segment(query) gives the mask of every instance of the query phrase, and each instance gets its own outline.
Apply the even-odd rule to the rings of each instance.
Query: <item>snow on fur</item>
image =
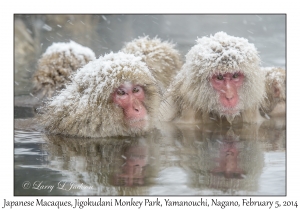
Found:
[[[50,97],[54,94],[56,90],[59,90],[65,87],[66,82],[70,81],[69,78],[72,73],[92,60],[96,59],[94,52],[90,49],[86,47],[80,45],[73,41],[68,42],[70,43],[64,43],[62,42],[58,43],[54,43],[48,47],[46,51],[42,56],[38,63],[38,68],[33,78],[34,86],[34,90],[35,94],[41,94],[42,97],[46,96]]]
[[[286,101],[286,72],[284,69],[276,67],[265,67],[261,68],[262,71],[265,75],[266,81],[265,79],[266,97],[262,105],[261,111],[268,114],[272,112],[277,105],[278,104]]]
[[[96,59],[95,54],[90,48],[86,47],[83,46],[73,41],[71,41],[67,43],[61,42],[57,43],[53,43],[51,46],[50,45],[42,56],[45,56],[50,55],[56,53],[65,53],[65,56],[71,56],[71,53],[77,58],[81,61],[82,64],[85,64],[85,61],[84,56],[92,60]]]
[[[241,70],[244,73],[248,74],[253,72],[252,69],[254,67],[256,68],[260,63],[257,50],[253,44],[249,43],[247,39],[231,36],[228,35],[224,32],[217,32],[214,36],[198,38],[196,41],[198,43],[194,46],[193,46],[186,56],[186,60],[185,67],[199,67],[199,71],[193,73],[197,75],[201,75],[205,74],[207,77],[210,76],[216,72],[222,73],[229,72],[233,72],[237,70]],[[245,64],[248,68],[242,68]]]
[[[215,91],[211,86],[209,80],[213,74],[241,72],[245,75],[245,81],[242,90],[239,95],[242,96],[240,108],[241,110],[253,107],[257,107],[264,97],[264,76],[259,69],[260,61],[257,50],[253,44],[249,43],[247,39],[227,35],[225,32],[219,32],[209,37],[197,38],[195,47],[194,45],[186,56],[186,62],[178,73],[170,87],[168,95],[174,95],[174,100],[180,101],[181,106],[190,107],[196,110],[201,110],[204,112],[212,112],[221,113],[221,107],[215,107],[215,104],[218,104],[216,97],[212,97],[211,93]]]
[[[162,83],[161,86],[162,89],[166,89],[169,85],[171,81],[181,67],[182,63],[179,51],[175,49],[175,44],[165,41],[164,42],[160,39],[156,37],[151,39],[147,36],[143,37],[139,37],[130,42],[126,43],[122,50],[123,52],[127,53],[131,53],[137,56],[143,57],[142,59],[148,66],[153,75],[157,81]]]
[[[277,67],[262,67],[261,70],[264,71],[265,71],[266,77],[267,83],[268,81],[268,85],[271,85],[271,82],[275,81],[280,82],[285,81],[285,70]]]
[[[41,115],[41,122],[50,133],[57,133],[74,136],[91,137],[124,136],[138,135],[145,130],[131,129],[127,127],[123,119],[123,110],[112,102],[111,96],[114,90],[124,83],[129,82],[143,86],[146,95],[145,104],[148,113],[152,118],[156,113],[157,101],[159,101],[158,91],[154,77],[151,74],[145,63],[140,60],[142,59],[131,54],[120,53],[111,53],[92,61],[77,71],[71,78],[72,82],[67,85],[60,93],[49,101],[44,108],[46,114]]]

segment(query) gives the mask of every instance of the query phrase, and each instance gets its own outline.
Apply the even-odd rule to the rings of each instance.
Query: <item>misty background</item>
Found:
[[[181,14],[171,15],[141,14],[137,15],[121,14],[71,15],[73,14],[58,15],[56,14],[38,15],[24,14],[14,14],[14,96],[31,94],[32,86],[32,75],[36,71],[37,61],[49,46],[56,42],[68,42],[72,40],[84,46],[91,48],[98,57],[106,53],[119,51],[125,43],[130,41],[138,37],[147,35],[151,38],[156,36],[164,41],[172,41],[180,52],[183,60],[185,60],[185,55],[196,42],[197,37],[208,36],[220,31],[223,31],[230,35],[247,38],[249,42],[254,44],[259,51],[263,67],[274,66],[285,68],[286,62],[286,15],[282,14],[258,14],[236,15],[213,15]]]

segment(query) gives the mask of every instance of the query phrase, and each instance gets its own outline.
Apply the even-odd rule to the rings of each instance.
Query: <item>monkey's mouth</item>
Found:
[[[146,118],[142,118],[138,119],[134,118],[136,119],[128,119],[127,122],[130,127],[138,128],[142,128],[141,129],[147,126],[148,124],[148,122]]]
[[[239,109],[234,108],[232,107],[233,108],[229,107],[230,108],[226,107],[227,108],[224,107],[220,112],[224,115],[238,115],[239,113]]]
[[[221,106],[219,108],[219,112],[223,115],[235,117],[234,116],[240,115],[240,113],[243,108],[242,104],[240,103],[237,104],[237,105],[233,107],[229,107]]]

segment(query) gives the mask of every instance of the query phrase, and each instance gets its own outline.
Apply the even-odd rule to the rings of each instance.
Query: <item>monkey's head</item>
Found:
[[[233,118],[241,113],[244,109],[251,109],[259,106],[264,97],[264,75],[259,71],[260,60],[256,49],[253,44],[248,43],[247,39],[230,36],[223,32],[217,32],[214,36],[198,38],[196,45],[192,47],[186,56],[186,62],[176,77],[172,87],[172,92],[176,91],[177,98],[182,98],[182,105],[191,107],[196,110],[201,110],[204,112],[212,112],[219,115]]]
[[[46,114],[42,116],[46,129],[53,133],[60,133],[73,136],[92,137],[123,136],[132,136],[139,135],[150,129],[153,124],[153,120],[157,114],[157,109],[160,98],[156,81],[145,64],[140,58],[130,54],[120,53],[111,53],[89,63],[74,74],[71,79],[72,81],[56,96],[45,106],[46,110]]]
[[[272,111],[278,103],[283,102],[286,100],[286,73],[284,69],[272,67],[265,67],[267,68],[262,68],[262,71],[266,72],[266,79],[265,84],[267,97],[265,99],[262,105],[262,108],[264,112],[268,113]]]
[[[38,62],[38,66],[36,71],[33,77],[34,89],[34,93],[42,97],[52,97],[56,90],[60,90],[65,87],[66,83],[71,80],[69,80],[70,75],[79,68],[83,66],[92,60],[96,59],[94,52],[90,49],[79,44],[73,41],[66,43],[54,43],[50,46],[47,49]]]
[[[163,89],[167,88],[169,85],[171,80],[182,66],[182,62],[180,57],[180,53],[174,48],[175,44],[166,41],[162,42],[161,39],[154,37],[156,38],[151,39],[147,36],[143,37],[139,37],[130,42],[126,43],[122,50],[123,52],[128,53],[134,54],[134,55],[142,57],[142,61],[146,63],[153,75],[157,81],[162,83],[161,85]]]

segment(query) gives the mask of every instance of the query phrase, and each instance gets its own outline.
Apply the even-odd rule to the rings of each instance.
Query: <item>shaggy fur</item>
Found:
[[[90,49],[82,46],[72,41],[68,43],[55,43],[48,47],[46,51],[42,56],[38,62],[38,67],[33,77],[34,89],[34,94],[42,98],[45,97],[52,97],[56,90],[60,90],[64,88],[66,83],[70,80],[70,74],[86,64],[90,61],[96,59],[94,52]]]
[[[88,137],[130,136],[140,135],[151,128],[153,124],[153,120],[157,114],[157,109],[160,98],[158,94],[158,88],[154,77],[152,76],[145,63],[140,60],[142,58],[120,52],[115,54],[111,53],[89,63],[75,73],[71,78],[72,82],[56,96],[55,96],[40,110],[46,114],[40,115],[40,121],[47,131],[51,133],[55,133],[73,136]],[[148,125],[142,129],[135,128],[135,129],[129,127],[124,120],[124,116],[122,108],[113,103],[112,94],[117,88],[126,82],[141,85],[144,89],[146,97],[144,103],[148,113]]]
[[[165,104],[160,108],[163,115],[162,120],[173,120],[177,118],[186,119],[192,117],[201,119],[205,113],[205,115],[209,113],[222,118],[222,107],[217,96],[218,92],[214,90],[209,81],[213,74],[220,73],[232,73],[238,71],[242,72],[245,76],[244,83],[242,87],[238,93],[240,97],[240,103],[238,104],[239,114],[244,112],[244,110],[249,110],[242,120],[247,121],[251,121],[253,117],[252,113],[256,111],[259,116],[258,108],[264,97],[265,90],[264,79],[264,75],[260,73],[259,67],[260,61],[257,51],[253,44],[248,43],[247,39],[230,36],[223,32],[218,32],[214,36],[198,38],[197,43],[187,54],[185,63],[171,84],[169,90],[165,96]],[[226,116],[228,122],[232,121],[235,116]],[[169,108],[169,104],[176,104],[174,109]]]
[[[265,99],[262,104],[261,110],[261,113],[265,113],[270,114],[279,103],[285,103],[286,99],[286,72],[283,68],[270,67],[266,68],[262,68],[262,70],[266,72],[266,78],[265,85],[267,97]]]
[[[182,65],[182,61],[179,53],[175,48],[174,50],[175,44],[168,42],[162,42],[160,38],[155,38],[151,39],[147,36],[141,37],[130,42],[125,44],[121,51],[133,54],[137,56],[141,56],[143,61],[147,64],[150,70],[157,81],[161,89],[164,90],[168,87],[170,83],[173,78],[178,72]]]

